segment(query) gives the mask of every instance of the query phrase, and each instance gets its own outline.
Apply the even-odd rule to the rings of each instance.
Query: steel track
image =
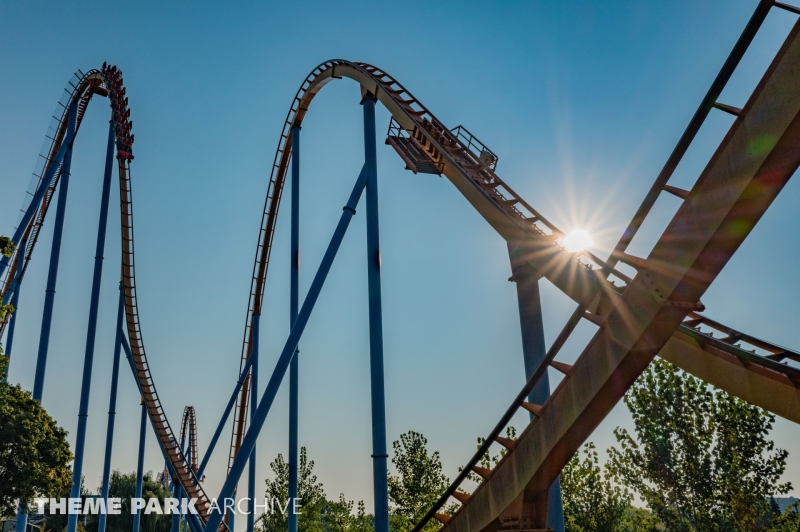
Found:
[[[261,225],[252,277],[240,365],[240,371],[251,351],[251,315],[260,313],[279,206],[291,155],[291,126],[301,124],[316,93],[331,80],[346,77],[354,80],[380,100],[413,141],[511,246],[522,246],[532,266],[577,303],[597,294],[587,306],[589,315],[600,320],[609,314],[632,282],[630,278],[590,253],[567,253],[557,241],[564,233],[526,202],[485,163],[458,135],[446,127],[406,89],[387,73],[371,65],[332,59],[317,66],[300,86],[287,115],[273,163]],[[210,503],[193,472],[188,466],[164,412],[148,365],[142,335],[136,291],[132,186],[129,159],[118,158],[121,197],[122,267],[127,332],[133,354],[139,388],[146,403],[150,420],[162,449],[187,495],[198,499],[196,506],[205,522]],[[721,362],[723,371],[742,371],[764,375],[785,386],[797,389],[800,373],[796,368],[780,363],[783,359],[800,360],[800,354],[732,329],[697,313],[701,307],[688,308],[688,321],[678,327],[672,338],[685,343],[689,338],[696,348],[695,357],[712,357]],[[106,83],[104,72],[94,70],[81,75],[69,98],[80,98],[78,124],[93,93],[104,95]],[[249,380],[243,387],[236,406],[229,464],[237,452],[246,428],[249,393]],[[26,232],[30,239],[23,268],[28,264],[56,182],[54,181]],[[49,151],[50,158],[57,152],[67,126],[63,115]],[[728,390],[754,403],[770,409],[740,390]],[[717,339],[709,334],[708,328],[726,332],[726,337]],[[742,342],[766,354],[753,353],[735,344]],[[689,362],[677,363],[686,371],[698,373]],[[4,291],[15,270],[11,267],[4,283]],[[777,412],[796,421],[794,413]],[[191,446],[196,457],[196,441]]]

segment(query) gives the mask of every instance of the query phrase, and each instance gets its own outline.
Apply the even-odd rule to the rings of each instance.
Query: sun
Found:
[[[580,229],[575,229],[560,240],[563,247],[569,252],[578,252],[592,246],[593,242],[591,237],[587,231]]]

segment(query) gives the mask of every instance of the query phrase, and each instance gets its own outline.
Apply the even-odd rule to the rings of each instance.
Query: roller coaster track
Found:
[[[184,448],[189,450],[188,454],[191,458],[191,464],[192,470],[196,473],[198,468],[199,460],[197,441],[197,434],[195,410],[193,406],[186,406],[183,415],[181,423],[181,432],[180,436],[182,442],[188,442]]]
[[[546,363],[567,375],[545,405],[529,405],[524,398],[548,366],[539,367],[480,450],[417,529],[435,516],[448,528],[473,532],[506,528],[540,528],[542,495],[572,455],[657,354],[681,368],[741,398],[795,422],[800,422],[800,371],[785,361],[800,362],[800,354],[734,329],[703,315],[702,295],[800,164],[800,75],[791,68],[800,63],[800,25],[794,28],[743,110],[715,102],[724,85],[710,91],[712,106],[737,115],[730,131],[691,190],[681,190],[658,178],[656,192],[666,191],[681,197],[683,204],[647,259],[628,255],[619,247],[607,262],[586,251],[570,253],[559,243],[564,233],[516,193],[496,172],[497,156],[461,126],[449,130],[401,84],[384,71],[370,64],[331,59],[317,66],[302,83],[287,114],[272,167],[257,246],[240,360],[241,373],[252,350],[252,316],[260,313],[281,197],[292,152],[291,127],[301,125],[315,95],[330,81],[347,77],[361,84],[362,94],[375,96],[392,115],[387,141],[411,171],[443,174],[507,243],[517,268],[543,276],[578,304],[578,310],[548,353]],[[162,451],[187,496],[194,498],[202,520],[207,521],[211,504],[195,474],[197,451],[193,409],[183,412],[182,437],[188,433],[193,464],[190,468],[165,415],[148,364],[142,336],[136,292],[132,187],[130,172],[132,136],[121,73],[113,67],[78,74],[54,126],[39,180],[53,164],[66,136],[69,103],[77,103],[78,125],[93,94],[110,97],[115,124],[121,202],[122,261],[125,319],[137,382]],[[599,328],[573,367],[554,359],[577,322],[585,318]],[[21,268],[26,269],[58,180],[57,171],[22,237],[28,242]],[[236,401],[228,470],[241,445],[246,427],[250,383],[246,378]],[[516,442],[498,437],[504,425],[521,406],[537,415]],[[493,471],[473,467],[493,442],[509,447],[509,451]],[[470,497],[455,491],[471,467],[486,479]],[[773,2],[762,1],[746,32],[754,34]],[[451,495],[463,505],[451,518],[437,513]],[[771,138],[772,146],[757,153],[747,149],[756,138]],[[4,294],[15,277],[17,260],[13,260],[3,281]],[[614,267],[619,260],[637,271],[633,279]]]
[[[132,353],[138,386],[147,407],[149,418],[163,453],[188,497],[198,499],[202,504],[196,507],[204,515],[208,508],[208,500],[180,448],[163,410],[148,364],[142,337],[136,292],[134,249],[134,233],[132,191],[130,173],[130,162],[133,158],[130,113],[120,71],[113,67],[104,66],[102,70],[91,70],[87,73],[78,71],[65,90],[68,96],[58,104],[64,109],[60,117],[55,117],[48,137],[51,141],[49,147],[41,156],[44,160],[41,171],[34,174],[36,188],[40,186],[46,170],[52,166],[65,138],[70,103],[77,103],[77,124],[79,124],[93,94],[109,97],[114,125],[119,176],[122,243],[122,277],[127,335]],[[48,187],[40,205],[24,231],[22,240],[29,239],[22,272],[27,266],[58,180],[59,172],[56,171],[51,182],[44,185]],[[2,294],[8,290],[15,275],[17,260],[15,256],[4,280]],[[196,450],[196,435],[193,449]]]
[[[78,107],[76,129],[79,128],[89,102],[94,94],[107,95],[101,78],[96,76],[96,70],[85,74],[79,70],[68,83],[54,113],[46,138],[50,142],[45,142],[33,175],[32,183],[36,188],[40,184],[45,170],[51,163],[61,146],[66,132],[66,121],[70,101],[78,100]],[[60,171],[56,170],[55,177],[46,191],[41,204],[34,217],[23,234],[22,240],[27,241],[20,279],[23,278],[38,239],[39,233],[49,208],[52,197],[60,178]],[[17,273],[18,261],[15,257],[2,280],[0,293],[5,293]],[[33,195],[33,191],[28,191],[21,212],[25,210]],[[10,314],[0,324],[0,334],[1,336],[10,318]]]
[[[519,439],[494,472],[483,472],[488,478],[471,498],[457,497],[463,508],[451,519],[432,512],[417,528],[434,515],[455,529],[475,531],[506,526],[498,521],[504,510],[537,502],[581,443],[602,420],[656,354],[724,390],[793,421],[800,422],[800,371],[782,361],[800,359],[799,353],[756,338],[703,316],[701,296],[797,167],[798,132],[795,126],[799,86],[789,66],[800,61],[796,26],[743,110],[713,102],[713,106],[738,115],[733,127],[691,192],[664,184],[661,189],[681,197],[683,205],[647,260],[619,253],[614,256],[638,270],[632,279],[589,252],[569,253],[558,242],[565,234],[525,201],[495,173],[497,158],[460,126],[450,131],[391,75],[372,65],[341,60],[326,61],[314,69],[302,84],[287,115],[273,163],[252,278],[240,370],[250,354],[250,316],[260,312],[276,221],[291,156],[291,127],[301,125],[313,97],[330,80],[348,77],[381,101],[393,117],[389,140],[411,171],[418,172],[421,164],[447,177],[482,216],[509,243],[512,254],[579,304],[580,315],[600,328],[574,367],[549,358],[548,362],[567,376],[546,405],[515,404],[537,412],[537,417]],[[249,392],[241,389],[232,436],[229,469],[245,433]],[[755,162],[746,160],[746,147],[759,129],[777,142]],[[746,175],[733,185],[719,182],[728,177],[723,163],[746,165]],[[762,2],[748,31],[756,32],[772,2]],[[736,235],[724,234],[733,222],[746,224]],[[743,36],[742,52],[734,59],[734,68],[753,36]],[[515,528],[524,527],[519,515],[509,518]],[[487,445],[500,440],[498,431],[487,439]],[[713,330],[724,332],[725,338],[713,338]],[[454,486],[437,505],[456,492]],[[526,470],[521,462],[537,462]],[[531,514],[537,509],[517,510]]]

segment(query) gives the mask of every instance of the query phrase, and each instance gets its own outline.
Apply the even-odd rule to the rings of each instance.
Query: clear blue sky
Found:
[[[185,404],[197,408],[200,451],[204,452],[236,378],[253,258],[271,162],[286,111],[299,84],[314,66],[330,57],[369,62],[389,71],[448,126],[465,125],[499,155],[498,173],[528,201],[564,229],[585,228],[594,235],[596,252],[605,257],[648,189],[754,9],[756,0],[699,2],[408,2],[401,4],[366,2],[183,3],[3,2],[0,13],[0,233],[10,234],[53,108],[72,72],[111,62],[123,69],[136,137],[133,167],[138,285],[144,336],[155,381],[174,428]],[[503,242],[445,179],[408,173],[392,150],[379,142],[388,432],[391,441],[409,429],[425,433],[451,478],[474,451],[476,437],[487,434],[524,381],[515,295]],[[341,492],[372,507],[371,483],[364,218],[359,213],[350,229],[301,344],[301,437],[331,498]],[[75,432],[108,114],[106,102],[98,97],[89,110],[76,143],[44,403],[62,426]],[[791,182],[703,299],[711,317],[784,345],[800,347],[795,309],[798,291],[796,231],[800,184]],[[302,191],[302,290],[306,290],[363,159],[359,87],[345,79],[328,85],[316,100],[303,128]],[[100,484],[117,295],[119,243],[118,214],[113,209],[107,247],[85,470],[89,488]],[[10,380],[32,388],[52,224],[48,222],[25,280]],[[262,321],[263,383],[288,332],[288,220],[279,222]],[[741,107],[795,19],[774,9],[722,99]],[[114,466],[128,472],[135,468],[139,403],[132,378],[122,373]],[[728,116],[715,112],[672,181],[689,187],[731,122]],[[259,442],[259,478],[269,476],[268,462],[287,447],[287,390],[282,388]],[[790,454],[786,479],[800,486],[800,428],[779,419],[772,436]],[[677,200],[662,198],[631,251],[646,254],[677,207]],[[543,283],[546,335],[553,339],[573,307],[562,294]],[[613,443],[612,428],[631,424],[624,406],[617,407],[591,438],[603,450]],[[215,496],[223,479],[228,430],[208,471],[207,492]],[[574,360],[590,333],[590,325],[567,344],[562,360]],[[147,467],[156,471],[163,466],[152,435],[148,440]],[[384,134],[389,114],[378,112],[378,133]]]

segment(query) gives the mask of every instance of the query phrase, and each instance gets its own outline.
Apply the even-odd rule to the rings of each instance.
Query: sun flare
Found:
[[[591,237],[587,231],[580,229],[573,230],[562,239],[561,238],[561,243],[567,252],[576,252],[581,251],[593,245],[593,242]]]

